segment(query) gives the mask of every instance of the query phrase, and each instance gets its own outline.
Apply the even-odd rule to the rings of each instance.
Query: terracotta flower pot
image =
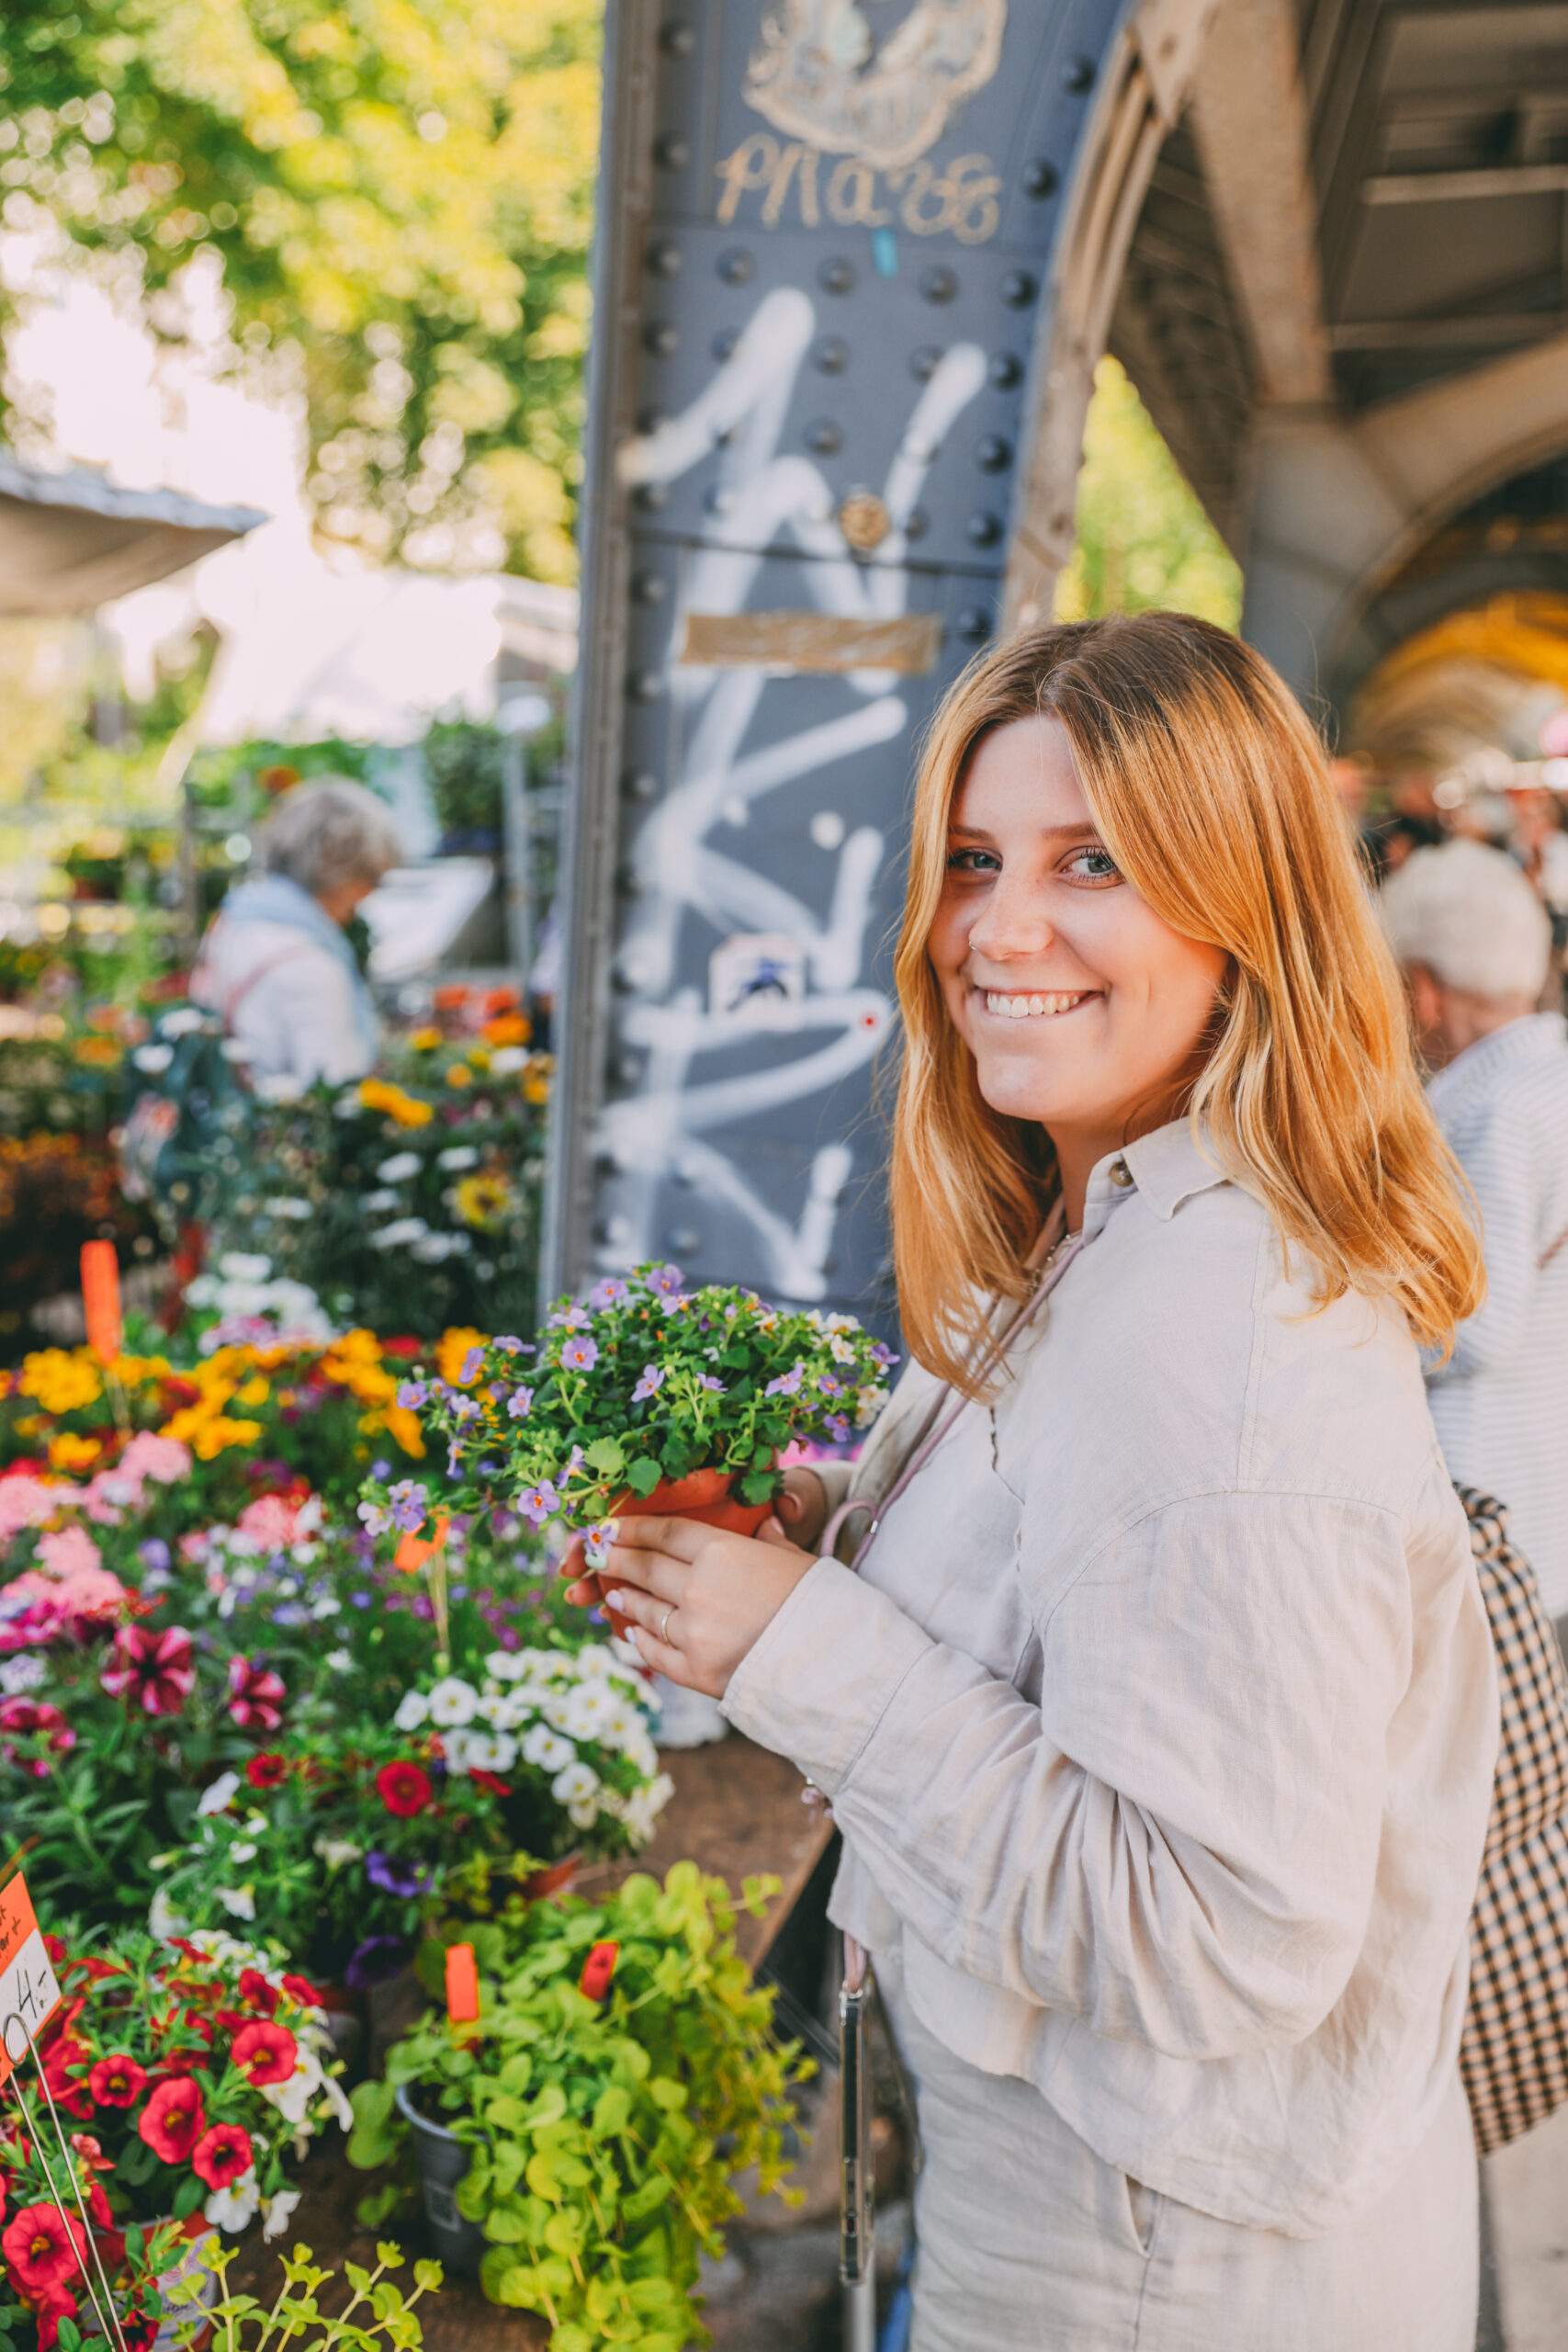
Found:
[[[705,1468],[678,1480],[661,1480],[646,1498],[626,1488],[611,1499],[611,1516],[631,1513],[680,1517],[739,1534],[752,1537],[775,1509],[773,1499],[759,1505],[746,1505],[732,1495],[734,1474],[719,1468]],[[591,1571],[585,1567],[582,1538],[574,1538],[562,1565],[562,1575],[592,1584],[596,1600],[603,1604],[604,1571]],[[625,1640],[629,1623],[617,1611],[606,1610],[613,1632]]]
[[[581,1854],[574,1851],[553,1865],[532,1873],[524,1883],[521,1891],[525,1901],[539,1901],[571,1890],[581,1864]]]

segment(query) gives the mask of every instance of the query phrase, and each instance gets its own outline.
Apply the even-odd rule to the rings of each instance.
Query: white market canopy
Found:
[[[79,467],[51,471],[28,465],[0,449],[0,616],[82,613],[162,579],[246,534],[267,518],[248,506],[214,506],[174,491],[122,488],[96,469]]]

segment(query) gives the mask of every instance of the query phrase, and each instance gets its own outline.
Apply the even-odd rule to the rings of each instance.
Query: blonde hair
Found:
[[[980,1095],[973,1056],[951,1023],[926,947],[944,882],[951,806],[976,746],[990,730],[1041,715],[1059,720],[1071,743],[1081,787],[1106,846],[1127,879],[1171,928],[1229,953],[1206,1061],[1190,1096],[1190,1117],[1225,1172],[1268,1207],[1286,1248],[1298,1243],[1315,1263],[1323,1305],[1352,1290],[1398,1299],[1418,1340],[1444,1350],[1485,1294],[1481,1252],[1462,1177],[1437,1127],[1416,1077],[1403,987],[1368,897],[1317,737],[1284,684],[1255,650],[1210,624],[1173,613],[1153,612],[1040,628],[983,655],[952,688],[931,724],[917,784],[905,914],[895,963],[905,1032],[890,1180],[902,1324],[913,1353],[932,1371],[976,1394],[972,1363],[991,1299],[1025,1295],[1024,1259],[1060,1189],[1053,1149],[1039,1125],[995,1112]]]

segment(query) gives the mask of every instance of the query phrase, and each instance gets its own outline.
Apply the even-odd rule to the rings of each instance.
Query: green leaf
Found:
[[[628,2092],[620,2085],[611,2085],[601,2093],[594,2106],[592,2116],[592,2131],[597,2137],[614,2136],[625,2131],[631,2115],[631,2099]]]
[[[685,2086],[673,2079],[666,2077],[656,2077],[647,2085],[649,2092],[656,2104],[668,2112],[677,2111],[686,2107],[688,2096]]]
[[[625,1457],[621,1443],[615,1438],[607,1435],[598,1439],[586,1449],[585,1458],[589,1465],[608,1477],[617,1476],[623,1469]]]
[[[745,1473],[739,1481],[740,1497],[749,1505],[759,1505],[771,1499],[776,1488],[776,1476],[771,1468],[761,1471],[754,1470]]]
[[[428,2292],[438,2291],[445,2281],[443,2267],[439,2262],[426,2258],[418,2260],[414,2263],[414,2278],[417,2287]]]
[[[645,1498],[652,1492],[665,1473],[658,1461],[645,1456],[632,1462],[626,1470],[626,1482],[639,1497]]]
[[[671,2184],[667,2175],[661,2174],[653,2175],[622,2201],[622,2215],[627,2222],[640,2222],[658,2210],[670,2198]]]
[[[175,2220],[184,2221],[203,2202],[208,2191],[205,2184],[193,2173],[181,2181],[173,2198],[171,2210]]]

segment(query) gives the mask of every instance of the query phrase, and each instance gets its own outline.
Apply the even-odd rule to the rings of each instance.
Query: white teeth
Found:
[[[1018,1020],[1061,1014],[1082,1003],[1093,991],[1060,992],[1021,995],[1006,995],[986,991],[987,1011],[1000,1017]]]

